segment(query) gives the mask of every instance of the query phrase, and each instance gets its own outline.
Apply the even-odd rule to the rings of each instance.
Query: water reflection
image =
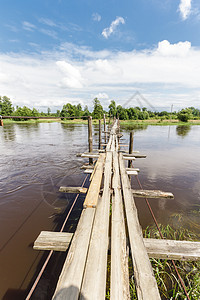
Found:
[[[191,130],[191,126],[189,125],[179,125],[176,127],[176,131],[177,135],[183,137],[183,138],[188,135],[188,134]]]
[[[132,131],[130,130],[138,131],[142,131],[147,129],[148,125],[146,124],[131,124],[127,125],[125,124],[121,124],[120,127],[121,128],[125,130]]]
[[[14,141],[16,137],[16,133],[15,128],[12,124],[8,124],[10,125],[7,125],[3,127],[2,126],[2,130],[3,134],[1,135],[4,139],[6,141]]]

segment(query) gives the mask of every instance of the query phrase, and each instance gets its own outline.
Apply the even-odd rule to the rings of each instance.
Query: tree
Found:
[[[103,108],[100,102],[96,97],[93,101],[94,107],[92,114],[93,118],[95,119],[99,119],[103,118]]]
[[[61,111],[60,115],[62,118],[69,117],[74,117],[75,115],[75,108],[72,104],[68,103],[64,105],[63,106],[63,107]]]
[[[11,99],[5,96],[1,97],[0,95],[0,114],[3,115],[8,115],[8,116],[12,115],[12,114],[14,110],[14,109],[10,100]]]
[[[50,115],[51,111],[51,110],[48,106],[47,111],[47,115]]]
[[[76,106],[77,105],[74,106],[75,110],[75,116],[79,117],[82,116],[82,112],[83,113],[81,104],[79,104]]]
[[[116,108],[116,104],[114,100],[111,100],[111,102],[109,106],[109,117],[116,117],[117,109]]]
[[[18,107],[17,105],[17,108],[15,112],[15,115],[18,116],[23,116],[25,117],[20,120],[27,120],[26,116],[27,117],[28,116],[32,116],[32,110],[29,108],[25,106],[23,107]],[[16,120],[18,120],[17,117]]]
[[[88,106],[87,105],[84,107],[83,116],[90,116],[90,113],[88,109]]]
[[[120,105],[118,105],[117,108],[117,114],[120,120],[127,120],[128,118],[127,110]]]
[[[188,122],[188,120],[192,118],[192,110],[188,108],[184,109],[181,110],[181,111],[177,113],[177,116],[178,120],[179,120],[183,122]]]

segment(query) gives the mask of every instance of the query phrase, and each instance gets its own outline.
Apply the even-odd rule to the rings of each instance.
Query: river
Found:
[[[81,186],[85,176],[80,168],[84,160],[76,157],[76,153],[87,151],[87,125],[69,125],[56,123],[16,124],[10,124],[0,127],[0,256],[0,299],[8,300],[25,298],[45,258],[48,253],[40,251],[33,250],[33,242],[42,230],[54,230],[59,231],[74,199],[74,195],[60,194],[58,190],[60,186]],[[147,159],[138,159],[134,162],[134,166],[140,169],[139,178],[144,189],[158,189],[171,192],[175,195],[175,200],[157,199],[151,199],[150,203],[157,219],[160,224],[169,224],[174,227],[182,226],[200,234],[199,216],[200,207],[200,126],[191,126],[181,127],[175,126],[169,126],[121,127],[123,144],[128,144],[129,130],[134,130],[134,150],[138,150],[142,153],[147,155]],[[46,296],[52,294],[51,287],[55,285],[58,273],[65,258],[65,254],[55,253],[52,258],[44,274],[32,299],[51,299]],[[143,228],[154,223],[143,198],[138,198],[136,201],[140,222]],[[66,225],[65,231],[74,232],[80,215],[84,199],[82,195],[74,207],[73,212]],[[98,127],[93,125],[94,144],[98,144]],[[132,176],[132,188],[139,188],[137,180]]]

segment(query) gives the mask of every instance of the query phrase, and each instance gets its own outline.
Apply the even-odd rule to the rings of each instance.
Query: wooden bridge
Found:
[[[134,200],[134,196],[154,198],[159,197],[173,198],[172,194],[158,191],[132,190],[129,176],[137,174],[140,170],[125,166],[125,161],[130,161],[140,157],[146,157],[137,152],[129,153],[120,151],[119,139],[121,135],[119,133],[119,124],[116,119],[109,134],[109,139],[105,149],[97,152],[90,152],[81,154],[81,157],[87,157],[91,159],[97,158],[95,165],[88,165],[82,166],[86,173],[91,173],[89,188],[60,187],[60,191],[74,193],[87,193],[85,198],[83,210],[76,230],[73,236],[69,233],[56,233],[42,232],[35,242],[34,249],[40,249],[66,251],[69,245],[67,257],[60,275],[53,298],[54,300],[69,299],[74,300],[76,299],[95,300],[105,299],[107,278],[108,248],[111,252],[110,293],[110,299],[117,300],[130,299],[129,286],[129,275],[128,260],[130,256],[133,266],[136,289],[138,299],[148,300],[153,300],[160,299],[160,297],[157,285],[150,262],[149,257],[173,259],[184,259],[195,260],[200,258],[200,243],[173,241],[166,240],[144,239],[141,227],[139,223],[137,211]]]

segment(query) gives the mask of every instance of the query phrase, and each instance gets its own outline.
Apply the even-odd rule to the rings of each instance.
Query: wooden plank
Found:
[[[134,271],[134,275],[136,280],[136,284],[137,296],[139,300],[154,299],[154,300],[161,299],[159,293],[156,281],[153,272],[143,240],[142,230],[138,218],[137,211],[132,193],[129,179],[126,170],[123,159],[122,153],[119,153],[119,159],[120,169],[124,199],[125,209],[128,228],[129,237],[130,241],[133,265]]]
[[[128,170],[127,173],[129,175],[133,175],[134,176],[138,175],[138,172],[133,170]]]
[[[69,245],[73,235],[73,233],[61,232],[55,232],[45,231],[41,231],[41,232],[35,241],[34,244],[33,248],[36,250],[47,250],[62,251],[66,251]]]
[[[89,187],[85,200],[83,206],[84,208],[89,207],[96,207],[98,199],[101,183],[103,172],[103,168],[105,156],[105,154],[100,154],[99,158],[95,166],[96,168],[94,175]]]
[[[123,156],[123,159],[126,160],[135,160],[135,156]]]
[[[80,193],[84,194],[88,192],[86,191],[89,189],[82,187],[66,187],[62,186],[59,188],[59,192],[70,193]]]
[[[99,154],[85,154],[85,153],[81,155],[81,157],[86,158],[99,158]]]
[[[144,241],[145,246],[147,250],[149,257],[154,258],[166,259],[195,261],[200,260],[200,242],[183,241],[171,240],[157,239],[145,238]]]
[[[90,164],[86,165],[83,165],[79,168],[82,169],[94,169],[94,165],[88,165]]]
[[[126,171],[135,171],[139,172],[141,170],[138,168],[126,168]]]
[[[107,152],[106,157],[104,172],[104,187],[102,197],[98,200],[92,234],[91,237],[90,244],[84,276],[82,286],[80,299],[103,300],[105,299],[106,286],[107,264],[108,240],[109,223],[110,201],[111,172],[112,166],[112,152]]]
[[[150,198],[161,198],[174,199],[174,195],[173,194],[169,192],[165,192],[158,190],[140,190],[132,189],[133,196],[137,197]]]
[[[92,174],[93,173],[93,169],[87,169],[83,172],[86,174]]]
[[[110,299],[113,300],[130,299],[129,286],[128,256],[127,253],[126,238],[125,225],[123,209],[122,201],[121,186],[120,180],[119,169],[118,156],[116,150],[113,153],[113,186],[114,194],[112,198],[112,209],[111,242],[111,282]]]
[[[83,210],[75,233],[65,262],[57,284],[57,286],[53,298],[55,300],[78,300],[81,287],[82,280],[87,256],[89,244],[93,223],[94,218],[95,210],[94,208],[88,208]]]
[[[136,152],[131,153],[133,154],[123,153],[124,158],[125,157],[130,157],[134,156],[136,158],[146,158],[146,155],[136,153]]]

